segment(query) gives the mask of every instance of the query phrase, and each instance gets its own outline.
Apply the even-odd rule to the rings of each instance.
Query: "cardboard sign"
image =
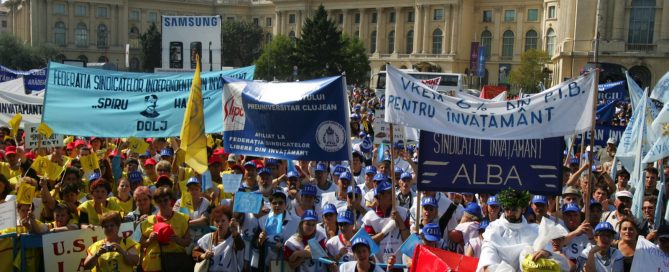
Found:
[[[49,137],[43,135],[38,132],[38,128],[39,124],[29,124],[24,124],[24,129],[26,133],[26,140],[25,144],[27,148],[37,148],[40,141],[41,141],[41,147],[58,147],[63,146],[63,136],[59,134],[53,134]]]
[[[0,205],[0,231],[8,228],[15,228],[17,223],[16,214],[16,203],[13,199],[1,204]]]

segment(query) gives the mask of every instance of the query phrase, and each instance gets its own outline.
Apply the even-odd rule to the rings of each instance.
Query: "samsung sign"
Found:
[[[221,70],[221,17],[217,15],[215,16],[163,16],[161,21],[162,31],[162,57],[163,69],[178,70],[193,70],[196,66],[196,55],[200,55],[202,71]]]

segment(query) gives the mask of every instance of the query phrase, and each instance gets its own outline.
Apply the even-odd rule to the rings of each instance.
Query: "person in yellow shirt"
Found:
[[[118,186],[116,195],[108,198],[108,201],[113,202],[121,208],[121,215],[124,216],[128,213],[134,211],[134,202],[131,193],[131,186],[128,178],[121,178]]]
[[[157,214],[148,216],[147,219],[140,224],[140,228],[142,233],[141,246],[144,251],[144,256],[142,262],[142,268],[144,272],[161,271],[187,271],[193,269],[193,259],[187,255],[185,248],[191,244],[192,240],[189,233],[188,216],[181,213],[173,211],[171,203],[176,199],[170,188],[164,187],[158,187],[153,194],[153,200],[157,205],[159,210]],[[174,234],[165,240],[161,240],[166,237],[159,237],[158,232],[154,231],[154,225],[159,222],[166,223],[173,229]],[[162,267],[162,262],[169,262],[166,267]]]
[[[88,200],[78,206],[79,216],[79,220],[82,228],[88,227],[88,225],[100,225],[99,216],[105,212],[114,211],[121,211],[121,208],[115,203],[107,200],[107,197],[112,188],[107,181],[101,178],[97,178],[92,184],[90,189],[93,196],[93,200]]]
[[[6,162],[0,162],[0,174],[1,174],[11,181],[15,178],[17,179],[22,176],[21,164],[18,155],[16,146],[5,146],[5,152],[4,156]]]
[[[101,214],[100,221],[104,231],[105,239],[96,242],[87,248],[87,256],[84,262],[84,269],[92,269],[93,272],[104,271],[132,272],[137,265],[139,260],[138,252],[136,248],[137,242],[129,238],[123,238],[118,235],[119,228],[121,224],[121,216],[119,212],[114,211]]]
[[[54,221],[47,224],[48,232],[59,232],[71,230],[79,229],[78,220],[73,217],[67,205],[68,204],[60,203],[54,208],[53,215]]]

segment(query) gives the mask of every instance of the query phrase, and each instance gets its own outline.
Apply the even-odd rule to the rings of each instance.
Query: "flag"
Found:
[[[135,137],[131,137],[127,139],[127,141],[132,152],[139,154],[144,154],[149,147],[148,143],[142,139],[140,139]]]
[[[360,228],[360,230],[349,240],[352,241],[356,239],[356,238],[360,238],[364,239],[369,243],[370,247],[370,252],[371,254],[375,254],[379,251],[379,246],[371,237],[366,231],[364,228]]]
[[[605,104],[601,104],[597,106],[596,117],[597,124],[598,123],[610,122],[613,118],[615,114],[615,109],[616,109],[615,105],[617,101],[614,100],[610,102]]]
[[[11,137],[16,137],[18,132],[19,127],[22,119],[22,115],[20,113],[16,113],[8,122],[9,125],[11,129],[10,135],[11,133]]]
[[[629,74],[630,73],[626,72],[626,79],[628,87],[628,91],[631,103],[633,109],[637,106],[644,92],[644,91]]]
[[[199,55],[196,61],[197,64],[191,87],[190,93],[184,116],[180,135],[181,141],[180,147],[185,153],[185,162],[198,173],[201,174],[208,170],[207,157],[207,141],[205,133],[203,105],[203,101],[201,89],[200,66]]]
[[[52,136],[53,132],[51,128],[47,125],[44,123],[40,123],[40,124],[37,128],[38,133],[39,133],[49,138]]]
[[[669,103],[665,103],[662,109],[653,122],[651,127],[652,127],[651,133],[653,134],[656,139],[650,149],[646,155],[643,160],[644,163],[649,163],[657,161],[665,157],[669,156]]]
[[[669,72],[667,72],[656,84],[651,93],[650,98],[661,101],[662,103],[666,103],[669,102]]]

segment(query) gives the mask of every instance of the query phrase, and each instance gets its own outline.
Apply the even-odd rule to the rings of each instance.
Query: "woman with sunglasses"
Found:
[[[118,235],[120,224],[121,226],[121,214],[117,211],[112,211],[101,215],[100,221],[104,231],[105,239],[93,243],[87,250],[87,256],[84,262],[84,269],[92,269],[93,272],[98,271],[110,271],[129,272],[133,271],[139,260],[139,258],[136,247],[137,242],[129,238],[124,238]]]
[[[354,256],[351,247],[351,240],[355,233],[355,221],[353,212],[346,210],[338,213],[337,216],[337,222],[339,229],[339,235],[330,238],[326,243],[327,252],[336,262],[347,262],[353,260]]]
[[[323,252],[325,249],[325,243],[326,239],[324,235],[316,230],[316,226],[318,217],[315,211],[311,210],[304,211],[304,213],[299,224],[298,231],[285,242],[284,249],[284,257],[291,269],[307,272],[312,272],[321,271],[326,268],[317,260],[313,260],[311,255],[314,250],[309,244],[309,240],[314,239]]]
[[[298,226],[301,219],[286,211],[286,203],[287,195],[281,190],[275,190],[270,197],[271,209],[269,214],[265,215],[259,219],[260,233],[257,240],[256,248],[260,248],[260,260],[265,260],[261,267],[261,271],[265,271],[270,267],[270,263],[281,261],[279,265],[284,265],[282,264],[283,259],[282,255],[284,242],[286,241],[294,234],[298,231]],[[281,218],[282,222],[276,222],[277,218]]]

